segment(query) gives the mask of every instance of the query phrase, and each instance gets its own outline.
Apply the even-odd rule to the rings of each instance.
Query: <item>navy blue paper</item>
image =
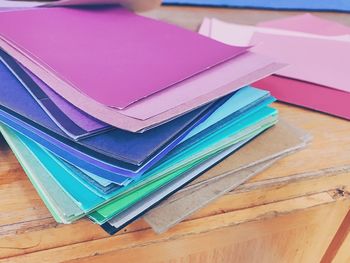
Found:
[[[34,80],[35,75],[31,75],[22,68],[17,62],[17,61],[7,54],[4,51],[0,50],[1,59],[6,66],[10,69],[36,101],[44,110],[55,123],[70,137],[75,140],[77,140],[97,134],[111,129],[111,126],[105,124],[86,114],[74,106],[70,104],[62,98],[62,101],[65,101],[67,105],[70,105],[72,114],[73,113],[82,117],[84,120],[84,122],[90,123],[94,123],[96,129],[90,130],[86,130],[82,127],[77,124],[66,115],[50,98],[41,88],[43,88],[37,84],[38,79]]]
[[[197,117],[201,115],[205,108],[200,109],[187,114],[187,115],[155,128],[141,134],[130,132],[115,128],[114,130],[90,137],[82,140],[77,143],[87,148],[100,153],[105,156],[111,157],[110,162],[117,160],[139,166],[148,160],[160,150],[182,133],[184,129],[192,123]],[[29,93],[3,65],[1,65],[0,72],[2,79],[1,83],[8,83],[6,87],[2,87],[0,93],[0,105],[4,106],[31,120],[41,126],[46,128],[55,133],[65,138],[70,139],[51,119],[41,108]]]
[[[17,114],[16,118],[22,121],[21,127],[13,128],[17,130],[21,128],[21,133],[35,140],[59,156],[66,158],[71,157],[74,159],[79,158],[81,164],[85,169],[85,165],[92,166],[90,172],[101,175],[96,169],[101,169],[105,172],[118,173],[123,176],[136,176],[141,174],[168,152],[177,145],[177,144],[194,125],[205,118],[204,114],[209,106],[202,107],[170,122],[150,130],[141,134],[137,134],[117,129],[76,142],[70,139],[49,117],[3,63],[0,63],[0,104],[4,112],[8,114],[6,118],[9,119],[9,115]],[[71,159],[66,161],[75,164]],[[105,176],[108,180],[111,174]],[[24,128],[23,123],[29,124]],[[12,122],[17,122],[13,118]]]

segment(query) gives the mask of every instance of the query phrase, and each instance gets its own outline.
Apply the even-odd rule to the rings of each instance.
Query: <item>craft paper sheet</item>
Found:
[[[228,23],[214,18],[210,19],[206,18],[203,22],[204,23],[203,27],[209,27],[210,31],[207,30],[203,32],[203,35],[209,36],[214,39],[222,42],[228,44],[240,46],[248,46],[251,44],[253,37],[255,33],[260,33],[272,35],[283,36],[299,37],[324,40],[336,40],[344,42],[350,42],[350,34],[332,35],[331,36],[325,35],[321,35],[314,33],[309,33],[310,28],[307,28],[306,31],[299,31],[289,30],[278,28],[254,26],[237,24],[233,23]],[[228,35],[227,32],[231,32]]]
[[[232,33],[239,34],[246,31],[246,37],[237,40],[249,42],[254,32],[268,32],[272,34],[280,34],[286,36],[303,36],[309,38],[319,38],[331,40],[347,42],[349,38],[349,28],[335,22],[319,18],[309,14],[305,14],[281,19],[259,23],[259,27],[244,26],[222,22],[215,19],[206,19],[203,23],[200,30],[206,35],[210,34],[215,36],[217,40],[221,39],[227,43],[236,39],[233,34],[226,34],[232,30]],[[348,92],[337,90],[324,86],[277,76],[271,76],[252,84],[259,88],[268,90],[279,100],[327,113],[344,118],[349,119],[350,111],[348,104],[350,98]],[[324,34],[317,35],[324,30]]]
[[[199,147],[195,145],[185,151],[181,151],[189,155],[186,158],[182,155],[183,160],[179,159],[176,163],[183,163],[189,159],[195,160],[205,153],[210,154],[214,156],[222,150],[224,150],[233,145],[252,136],[255,136],[277,122],[277,114],[271,109],[266,108],[257,114],[250,116],[243,121],[242,122],[243,128],[242,126],[238,132],[236,125],[233,126],[222,134],[217,134],[208,141],[206,143],[206,149],[202,147],[205,145]],[[104,208],[90,214],[89,217],[100,224],[107,221],[127,208],[125,203],[121,202],[121,200],[117,200],[110,203]],[[159,188],[161,183],[169,182],[174,179],[177,174],[174,170],[174,173],[154,182],[140,192],[132,194],[139,200]],[[227,138],[221,140],[218,144],[213,144],[213,138]],[[200,152],[200,154],[196,154],[192,151],[196,150]],[[136,200],[134,200],[128,204],[130,205],[134,204]],[[229,135],[231,129],[231,133],[236,130],[235,134]]]
[[[325,86],[343,91],[350,92],[350,82],[348,76],[348,70],[350,67],[350,42],[316,39],[292,36],[282,36],[259,33],[255,33],[251,43],[256,45],[253,50],[257,53],[272,57],[288,64],[289,66],[277,72],[278,75]]]
[[[234,151],[238,149],[238,146],[243,146],[249,139],[240,145],[232,146],[232,148],[228,149],[215,157],[196,169],[189,173],[182,176],[177,179],[173,183],[166,186],[142,200],[143,201],[137,203],[111,220],[107,223],[101,226],[109,233],[113,234],[115,233],[132,221],[139,217],[141,215],[146,212],[151,208],[158,204],[162,199],[164,199],[173,193],[187,182],[196,178],[199,171],[203,172],[205,171],[222,160]]]
[[[199,142],[204,141],[210,136],[229,125],[229,123],[238,123],[242,121],[242,118],[255,113],[272,103],[275,98],[270,97],[266,91],[260,91],[250,87],[242,88],[243,92],[237,93],[233,96],[237,99],[233,100],[229,99],[202,123],[206,129],[204,131],[202,124],[193,129],[190,134],[183,139],[179,144],[170,154],[171,155],[181,153]],[[107,194],[118,189],[118,186],[103,181],[99,180],[94,176],[84,171],[85,175],[81,173],[75,173],[82,177],[83,181],[87,179],[93,185],[95,190],[100,193]],[[179,164],[179,160],[177,158],[170,166],[174,167]],[[254,103],[250,103],[250,95],[255,99]],[[240,110],[237,110],[237,101],[240,101]],[[229,111],[231,112],[228,117],[224,117]],[[141,179],[147,177],[147,173],[141,178]],[[213,124],[214,120],[216,120],[216,124]],[[246,103],[241,104],[244,100]],[[191,153],[191,159],[193,154]]]
[[[76,152],[84,153],[85,158],[93,156],[99,159],[92,162],[96,164],[96,161],[110,163],[114,166],[120,163],[121,167],[124,163],[117,160],[121,157],[126,161],[133,163],[137,163],[145,161],[151,155],[158,158],[160,152],[167,153],[166,147],[174,145],[186,135],[186,130],[202,118],[203,109],[199,109],[173,121],[163,126],[142,134],[136,134],[116,129],[112,131],[76,142],[69,140],[41,108],[31,96],[12,75],[2,63],[0,66],[0,74],[1,82],[6,84],[1,88],[0,94],[1,105],[20,115],[19,118],[23,120],[28,124],[26,130],[30,131],[32,135],[38,137],[37,141],[42,142],[45,140],[53,145],[61,144],[60,151],[74,148]],[[136,170],[139,168],[130,166],[129,170]],[[157,151],[157,143],[161,152]],[[133,145],[138,147],[129,147]],[[24,132],[23,128],[22,124],[22,132]]]
[[[57,181],[81,209],[86,212],[90,211],[111,198],[116,198],[116,194],[109,196],[108,194],[105,198],[97,195],[92,192],[82,184],[75,180],[72,174],[75,170],[71,170],[56,158],[50,154],[33,142],[21,135],[17,134],[17,135],[35,155],[36,157]],[[116,202],[120,205],[117,206],[119,210],[125,208],[125,209],[131,204],[138,200],[140,193],[141,195],[140,188],[136,192],[132,192],[128,195],[123,197],[121,195],[118,200],[112,202],[114,206]],[[141,191],[145,194],[150,191],[154,191],[156,184],[159,188],[158,184],[168,182],[170,178],[173,178],[178,174],[174,171],[168,175],[164,173],[164,168],[156,168],[157,172],[155,174],[158,176],[163,173],[166,177],[158,179]],[[186,156],[182,156],[182,159],[176,158],[175,164],[180,166],[183,161],[197,161],[192,157],[202,158],[195,153],[196,151],[204,157],[204,154],[213,154],[221,149],[219,148],[213,152],[202,151],[202,147],[193,147],[194,152],[188,152]],[[250,116],[247,120],[248,122],[257,121],[264,116],[268,116],[273,112],[270,110],[265,110],[252,119]],[[268,126],[260,128],[257,126],[254,130],[249,124],[246,132],[251,132],[255,130],[255,134],[260,132],[270,126],[271,122]],[[211,144],[215,144],[215,140],[222,140],[222,136],[217,135],[214,141],[212,140],[208,145],[208,142],[203,142],[207,148]],[[105,210],[110,212],[110,208],[102,208],[97,211],[102,214],[106,213]],[[233,128],[233,130],[238,136],[245,136],[237,133],[237,128]],[[174,167],[174,165],[168,162],[170,167]],[[190,168],[185,168],[184,172]],[[241,137],[241,141],[245,137]],[[216,145],[219,147],[221,143]],[[263,125],[264,121],[260,123]]]
[[[213,168],[198,178],[147,213],[144,218],[158,234],[164,232],[210,202],[237,187],[248,180],[262,170],[267,168],[279,159],[306,146],[310,139],[310,135],[290,125],[283,121],[279,121],[277,125],[247,144],[232,155],[219,166]]]
[[[251,74],[268,66],[274,62],[272,60],[247,53],[234,60],[222,64],[194,77],[182,82],[178,85],[174,85],[171,89],[167,89],[150,96],[145,100],[138,101],[125,109],[118,111],[121,113],[133,118],[144,120],[154,117],[162,113],[166,113],[169,108],[182,112],[184,109],[184,105],[186,105],[186,111],[192,107],[197,108],[196,104],[192,105],[190,102],[212,92],[214,87],[219,87],[232,86],[232,91],[241,87],[234,83],[241,78]],[[44,93],[46,93],[54,103],[61,108],[63,107],[64,112],[75,121],[97,128],[96,126],[102,124],[97,124],[92,121],[79,121],[80,116],[75,117],[71,109],[64,110],[64,108],[69,107],[70,103],[62,99],[46,85],[27,70],[26,71]],[[4,54],[7,60],[12,60],[7,64],[17,64],[14,60],[9,58]],[[207,100],[199,102],[202,104],[207,103]],[[237,73],[235,75],[229,74],[233,71]],[[24,73],[16,75],[24,75]],[[245,66],[249,64],[251,66]]]
[[[42,81],[27,70],[19,65],[14,59],[1,50],[0,51],[0,59],[12,72],[43,109],[60,128],[69,136],[76,140],[99,133],[108,129],[111,129],[111,127],[96,119],[84,113],[65,100],[57,94]]]
[[[350,5],[349,1],[345,0],[324,0],[320,1],[308,0],[163,0],[163,3],[168,4],[196,5],[200,5],[229,7],[246,8],[269,9],[303,10],[322,11],[329,11],[350,12]]]
[[[346,70],[350,65],[349,59],[347,57],[350,53],[350,40],[349,35],[327,37],[307,34],[298,32],[274,29],[262,27],[245,26],[225,23],[214,19],[211,22],[211,29],[210,34],[214,39],[222,41],[227,44],[246,46],[247,45],[255,45],[251,50],[256,53],[274,58],[289,65],[275,73],[282,76],[309,82],[349,92],[350,90]]]
[[[348,107],[350,99],[350,94],[346,92],[334,90],[327,87],[305,82],[292,80],[291,79],[274,76],[270,76],[254,84],[258,87],[268,90],[274,94],[279,100],[327,113],[344,118],[350,119],[350,108]],[[260,27],[276,28],[284,30],[296,30],[301,32],[305,32],[313,34],[319,34],[319,36],[341,38],[339,37],[349,36],[350,32],[350,28],[336,22],[319,18],[310,14],[304,14],[306,15],[294,16],[283,19],[263,22],[258,24]]]
[[[241,143],[234,146],[211,159],[204,163],[199,167],[191,171],[176,179],[170,184],[169,184],[143,199],[142,202],[138,202],[128,209],[122,212],[117,216],[111,219],[106,223],[102,225],[103,229],[110,234],[114,234],[130,223],[135,220],[150,209],[185,185],[188,182],[192,180],[203,173],[211,167],[218,163],[226,157],[231,154],[239,147],[244,145],[244,143]]]
[[[129,107],[120,111],[122,128],[128,127],[132,127],[131,130],[135,131],[144,127],[161,123],[191,110],[223,96],[270,74],[284,66],[276,63],[269,59],[247,52],[236,59],[220,65],[183,82],[178,85],[174,85],[171,89],[167,89],[150,96],[145,100],[138,101]],[[98,112],[96,116],[103,119],[104,113]],[[135,119],[126,115],[134,116],[142,119]],[[94,109],[89,103],[88,107],[93,111]],[[174,108],[166,110],[169,106]],[[71,112],[66,112],[69,117]],[[114,111],[108,114],[114,114]],[[230,73],[235,72],[235,74]]]
[[[123,185],[129,182],[128,177],[136,178],[141,175],[146,171],[181,141],[186,132],[184,132],[174,140],[174,135],[179,133],[179,129],[187,127],[202,111],[192,112],[180,119],[177,119],[168,124],[139,135],[116,130],[91,138],[87,138],[78,143],[70,141],[61,136],[56,136],[44,128],[45,126],[59,135],[64,135],[60,131],[30,95],[23,87],[19,86],[18,81],[9,75],[9,72],[4,67],[2,78],[7,84],[1,90],[1,96],[2,104],[8,108],[17,112],[19,115],[14,114],[5,110],[1,111],[3,121],[18,131],[33,139],[51,151],[65,159],[68,162],[92,173],[98,174],[106,179],[111,180],[116,183]],[[132,149],[140,157],[150,149],[154,151],[154,143],[158,143],[164,144],[164,138],[161,134],[165,135],[173,140],[168,145],[141,166],[128,165],[115,159],[117,152],[122,153],[122,157]],[[136,142],[137,148],[129,146],[132,141]],[[147,145],[141,144],[143,139],[147,140]],[[128,152],[125,152],[121,147],[123,144]],[[107,153],[113,154],[115,156],[106,156]],[[19,94],[22,94],[20,101]],[[127,140],[125,136],[129,136]],[[169,137],[169,134],[174,134]],[[205,116],[199,118],[205,118]]]
[[[350,110],[349,106],[350,98],[350,93],[342,91],[330,89],[330,88],[305,82],[293,80],[288,78],[273,76],[269,77],[255,83],[254,86],[263,89],[270,91],[278,100],[289,103],[309,108],[315,110],[333,115],[350,120]]]
[[[260,27],[270,28],[277,29],[300,32],[308,33],[313,34],[324,36],[333,36],[350,35],[350,28],[346,26],[336,22],[329,20],[324,19],[314,15],[307,13],[301,15],[291,16],[274,20],[261,22],[257,24]]]
[[[59,8],[46,8],[1,12],[0,17],[0,34],[2,39],[19,53],[28,59],[27,63],[21,63],[31,70],[37,67],[49,74],[33,72],[46,82],[51,78],[57,80],[56,85],[49,85],[56,91],[75,105],[79,99],[91,99],[104,105],[121,109],[137,101],[245,52],[244,48],[227,46],[201,36],[193,32],[165,23],[139,16],[118,7],[103,7],[95,9],[75,9]],[[75,38],[74,43],[67,40]],[[23,31],[24,22],[27,30]],[[28,32],[28,29],[33,28],[33,32]],[[90,32],[84,31],[88,27]],[[65,52],[53,52],[56,50]],[[105,69],[102,73],[101,68]]]
[[[55,219],[59,222],[64,223],[70,223],[72,219],[76,219],[84,215],[83,211],[78,207],[66,193],[62,190],[48,171],[30,151],[20,139],[8,128],[4,125],[0,123],[0,129],[3,135],[21,164],[27,175],[44,201],[46,205],[54,216],[56,215]]]
[[[38,63],[35,63],[19,51],[18,42],[27,47],[31,52],[36,54],[37,52],[45,54],[45,57],[40,56],[40,59],[48,63],[47,59],[54,62],[57,62],[60,69],[62,67],[61,76],[67,76],[64,74],[66,71],[73,72],[67,77],[70,80],[74,77],[83,82],[86,81],[86,75],[94,77],[95,71],[92,75],[88,72],[93,71],[93,67],[99,66],[96,64],[89,66],[88,62],[81,65],[75,65],[75,62],[67,68],[63,66],[66,56],[69,56],[70,61],[81,57],[77,57],[85,55],[83,60],[95,61],[95,57],[92,58],[90,53],[93,53],[97,59],[102,61],[103,55],[100,55],[100,52],[90,52],[87,56],[82,49],[75,53],[77,46],[66,46],[68,42],[60,39],[59,34],[55,33],[54,39],[58,41],[49,45],[47,42],[38,41],[43,37],[41,30],[47,33],[53,32],[53,29],[47,32],[49,26],[59,30],[62,27],[61,23],[53,23],[45,26],[38,21],[38,16],[34,16],[36,12],[44,13],[43,20],[48,16],[52,9],[33,10],[0,13],[0,21],[2,16],[9,23],[13,18],[16,22],[14,25],[20,27],[21,22],[16,19],[17,13],[26,15],[20,19],[24,19],[24,17],[30,20],[32,19],[36,29],[34,41],[32,37],[29,40],[22,35],[19,36],[18,31],[7,30],[4,28],[3,32],[0,25],[0,34],[4,39],[4,34],[7,38],[16,38],[16,48],[11,41],[1,41],[1,46],[28,68],[36,75],[45,80],[47,84],[72,103],[92,116],[98,119],[117,127],[132,131],[143,131],[170,120],[171,119],[211,101],[214,99],[221,97],[243,86],[272,73],[283,66],[267,60],[263,62],[261,58],[252,58],[252,55],[249,56],[249,62],[247,60],[246,63],[249,63],[249,67],[240,65],[244,62],[234,60],[231,61],[229,59],[243,53],[247,50],[238,47],[229,47],[215,41],[211,41],[192,32],[189,32],[175,27],[175,29],[172,26],[144,18],[138,17],[117,8],[107,8],[108,9],[98,10],[98,14],[106,14],[111,20],[118,22],[118,19],[114,19],[116,16],[126,23],[129,22],[134,25],[134,19],[136,29],[142,30],[139,32],[136,30],[129,36],[124,26],[120,37],[123,37],[125,33],[129,40],[132,39],[136,33],[149,34],[149,28],[147,30],[142,21],[146,21],[152,28],[154,27],[159,35],[161,35],[162,30],[173,33],[171,34],[174,38],[181,37],[181,40],[188,39],[191,44],[183,48],[187,52],[200,42],[204,48],[193,53],[209,59],[207,55],[202,55],[212,49],[216,51],[211,56],[214,59],[221,56],[220,62],[228,61],[220,64],[217,59],[217,63],[211,63],[217,67],[205,66],[206,71],[171,86],[172,87],[156,90],[161,92],[149,92],[148,97],[140,100],[125,108],[122,111],[115,108],[104,106],[89,96],[92,96],[89,92],[96,92],[98,95],[122,99],[125,94],[129,94],[129,90],[132,92],[129,85],[124,85],[119,78],[118,81],[113,82],[110,78],[115,78],[118,74],[110,70],[108,72],[113,72],[113,76],[102,78],[110,84],[89,82],[89,91],[83,90],[81,83],[76,83],[76,86],[79,84],[79,90],[68,85],[63,85],[60,78],[58,78],[53,69],[56,68],[50,64],[52,69],[49,72],[42,70],[42,67],[37,66]],[[168,53],[175,53],[182,52],[176,47],[176,40],[171,45],[163,45],[165,40],[159,42],[156,38],[153,40],[152,35],[146,37],[146,39],[152,38],[151,43],[156,42],[157,52],[160,49]],[[150,68],[149,61],[146,62],[146,59],[151,57],[151,53],[142,52],[142,56],[150,56],[146,58],[143,57],[130,59],[131,53],[134,57],[139,55],[131,50],[124,52],[123,55],[127,61],[141,61],[148,64],[144,68]],[[95,17],[97,12],[74,9],[68,9],[68,17],[82,17],[79,15],[87,13],[86,18]],[[180,67],[185,70],[186,67],[190,67],[193,63],[197,65],[204,65],[202,59],[196,60],[194,56],[187,56],[181,63],[186,63],[186,67]],[[143,70],[145,77],[157,81],[158,79],[167,79],[164,77],[163,71],[167,69],[163,67],[157,74],[149,74],[150,72]],[[139,76],[136,78],[134,76],[139,71],[133,67],[133,70],[129,70],[124,79],[143,79]],[[63,57],[58,58],[52,54],[56,52],[51,52],[53,49],[62,49],[67,50]],[[135,88],[135,92],[147,92],[150,91],[147,81],[142,83],[142,88]],[[66,11],[59,12],[60,8],[55,8],[55,16],[67,17],[67,9],[61,9]],[[236,68],[243,68],[234,75],[232,74],[227,75],[228,66],[232,72]],[[113,96],[109,96],[108,92],[94,87],[103,86],[111,92]],[[78,68],[86,68],[88,73],[82,76],[81,70],[76,70]],[[112,61],[107,63],[122,63],[124,60],[116,59],[120,62]],[[102,40],[91,41],[98,46]],[[116,27],[113,27],[113,30],[119,30],[123,23]],[[72,28],[78,30],[81,22],[77,23],[77,26]],[[169,74],[171,77],[175,73],[167,71],[165,75]],[[37,45],[34,46],[33,43],[43,43],[39,48]],[[177,49],[177,52],[170,52],[172,47]],[[70,70],[74,63],[76,72]],[[225,64],[227,69],[224,71],[223,68],[218,68]],[[113,54],[103,54],[111,58]],[[117,37],[115,33],[113,39],[115,42]],[[70,51],[74,53],[72,57],[69,55]],[[103,18],[97,27],[103,23]],[[94,78],[95,80],[100,79],[100,76]],[[111,40],[107,36],[105,41]],[[176,55],[178,61],[181,56]],[[128,67],[118,70],[124,71]],[[90,23],[97,20],[89,20]],[[119,45],[113,45],[120,49]],[[102,65],[107,68],[109,65]],[[140,66],[142,63],[136,63]],[[30,49],[31,46],[35,50]],[[86,23],[83,28],[86,28]],[[52,19],[50,21],[57,21]],[[198,89],[199,86],[203,88]],[[128,64],[129,67],[133,66]]]

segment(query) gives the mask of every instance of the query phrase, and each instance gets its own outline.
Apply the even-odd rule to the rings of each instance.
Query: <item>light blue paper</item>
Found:
[[[229,117],[231,122],[235,117],[238,120],[248,114],[251,114],[259,110],[275,101],[275,98],[270,96],[270,92],[250,87],[252,86],[248,86],[243,88],[235,93],[231,97],[209,116],[206,120],[191,131],[179,144],[180,145],[190,139],[194,137],[208,129],[209,133],[215,132],[215,126],[220,122],[222,122]],[[83,172],[97,183],[104,187],[111,187],[112,182],[108,183],[110,181],[104,179],[91,173]],[[99,192],[101,190],[95,189]],[[98,180],[100,178],[103,180]],[[127,185],[128,183],[124,184]]]
[[[265,98],[266,98],[271,94],[267,91],[258,89],[248,86],[239,90],[232,96],[203,122],[193,129],[181,142],[181,143],[210,127],[216,124],[220,121],[234,114],[238,114],[244,110],[252,104],[257,104]],[[275,100],[271,98],[271,100],[266,105],[271,103]]]
[[[218,6],[229,7],[246,8],[269,9],[301,10],[322,11],[329,11],[350,12],[350,0],[163,0],[163,3],[168,4],[191,5]]]

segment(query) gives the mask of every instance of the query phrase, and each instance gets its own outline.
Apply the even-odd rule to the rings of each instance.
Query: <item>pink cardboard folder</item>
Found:
[[[195,33],[171,25],[135,15],[120,8],[112,7],[108,8],[82,9],[57,8],[53,9],[46,8],[0,13],[0,46],[53,88],[54,90],[73,104],[91,115],[115,126],[124,126],[129,120],[117,115],[113,110],[125,108],[133,103],[190,78],[245,52],[246,48],[228,46],[201,36]],[[123,127],[132,130],[139,128]]]

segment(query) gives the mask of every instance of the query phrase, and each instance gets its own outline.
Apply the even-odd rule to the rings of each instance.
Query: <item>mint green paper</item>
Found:
[[[99,223],[103,223],[129,207],[139,200],[151,193],[163,185],[168,183],[175,178],[180,175],[180,171],[174,170],[172,173],[168,174],[160,179],[141,188],[137,191],[127,194],[129,195],[122,196],[94,212],[89,215],[91,219]],[[247,131],[245,132],[241,131],[241,135],[232,140],[227,139],[225,144],[220,143],[221,145],[210,152],[212,155],[216,154],[221,151],[238,142],[254,136],[276,123],[277,119],[277,111],[273,109],[267,107],[254,116],[248,117],[242,125]],[[256,122],[253,126],[248,124],[253,120]],[[215,136],[211,136],[211,141],[215,141]],[[192,151],[189,151],[190,156]],[[178,158],[177,161],[181,162]],[[186,153],[185,156],[189,156]]]
[[[94,212],[88,215],[91,219],[100,224],[102,224],[106,222],[134,204],[150,194],[165,185],[169,183],[184,172],[180,170],[181,171],[176,171],[142,188],[137,191],[135,191],[128,195],[115,200],[106,205]],[[267,124],[266,125],[254,133],[252,133],[241,139],[245,139],[254,137],[266,129],[272,126],[275,122]]]
[[[42,165],[39,161],[11,129],[0,123],[0,130],[16,156],[30,180],[47,207],[57,222],[62,223],[70,223],[74,220],[83,216],[84,216],[83,211],[79,209],[66,193],[60,188],[47,170]]]

